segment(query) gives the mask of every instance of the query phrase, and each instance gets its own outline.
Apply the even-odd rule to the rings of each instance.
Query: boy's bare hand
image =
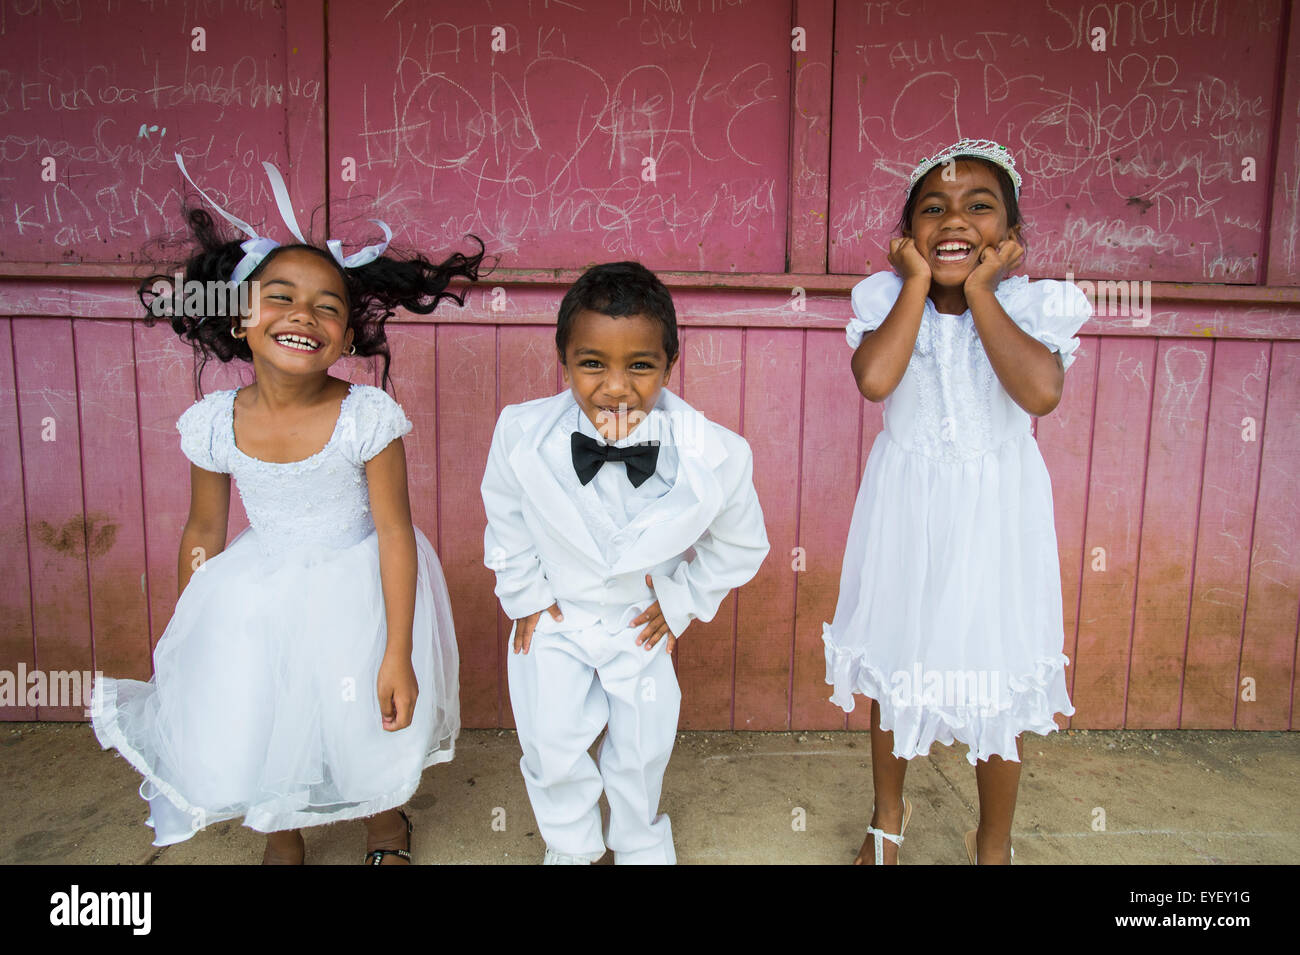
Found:
[[[515,621],[515,632],[513,642],[513,649],[515,653],[527,653],[529,649],[533,632],[542,612],[549,612],[553,619],[561,622],[563,618],[557,603],[552,604],[546,611],[540,611]]]
[[[670,654],[674,651],[677,637],[670,632],[657,600],[630,622],[633,627],[645,623],[645,627],[638,636],[636,642],[638,646],[644,645],[647,651],[651,650],[661,639],[667,638],[666,652]],[[648,573],[646,577],[646,584],[653,588],[651,577]]]

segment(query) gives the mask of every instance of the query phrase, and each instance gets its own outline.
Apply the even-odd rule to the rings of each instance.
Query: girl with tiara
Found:
[[[251,292],[251,317],[204,312],[207,296],[187,296],[169,323],[195,349],[199,372],[210,357],[252,363],[253,384],[210,394],[189,408],[177,423],[182,451],[190,459],[191,504],[179,549],[179,601],[154,654],[154,676],[149,682],[103,679],[95,686],[92,723],[102,747],[114,747],[141,773],[156,845],[170,845],[219,820],[242,817],[246,826],[268,835],[263,863],[294,864],[304,861],[301,827],[364,817],[367,829],[366,864],[409,864],[412,826],[400,807],[416,790],[424,767],[451,759],[459,729],[458,656],[447,590],[437,556],[410,516],[403,440],[412,425],[386,391],[333,377],[329,370],[342,355],[380,356],[386,387],[390,360],[384,325],[398,306],[426,315],[443,299],[464,302],[448,285],[456,277],[474,281],[484,252],[452,255],[440,264],[385,255],[387,240],[345,257],[336,239],[322,249],[304,241],[278,170],[264,162],[282,216],[298,243],[280,246],[202,196],[249,239],[227,240],[202,208],[186,214],[196,246],[183,268],[186,285]],[[226,544],[231,476],[236,482],[251,525]],[[140,298],[157,315],[156,278],[142,285]]]
[[[834,686],[832,701],[851,712],[856,692],[870,698],[874,812],[856,863],[895,864],[911,810],[902,789],[909,758],[928,754],[932,744],[966,743],[981,802],[978,828],[965,834],[969,862],[1007,863],[1021,764],[1021,733],[1055,731],[1054,713],[1073,714],[1066,686],[1061,590],[1050,478],[1031,431],[1031,418],[1055,409],[1079,340],[1074,335],[1092,311],[1081,290],[1069,283],[1008,277],[1023,259],[1020,176],[1007,149],[987,140],[961,140],[915,168],[888,259],[894,271],[873,274],[854,287],[847,334],[856,384],[866,399],[884,403],[884,428],[872,446],[851,520],[834,622],[824,626],[828,684]]]

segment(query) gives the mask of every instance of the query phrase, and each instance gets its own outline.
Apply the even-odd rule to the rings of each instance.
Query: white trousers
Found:
[[[607,846],[614,851],[616,864],[672,864],[676,862],[669,818],[657,812],[664,774],[675,742],[681,695],[665,639],[648,652],[634,643],[643,626],[624,629],[612,634],[602,625],[564,631],[544,613],[545,629],[535,630],[528,654],[517,654],[508,646],[508,680],[512,706],[523,753],[520,766],[541,835],[553,852],[598,860]],[[598,802],[603,787],[610,807],[609,824],[603,835]],[[607,730],[594,762],[587,751],[603,729]]]

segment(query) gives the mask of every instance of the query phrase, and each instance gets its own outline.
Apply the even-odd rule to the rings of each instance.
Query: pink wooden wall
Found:
[[[0,100],[12,122],[0,139],[72,163],[71,184],[51,191],[22,163],[0,191],[0,595],[0,669],[91,669],[143,679],[175,599],[176,550],[189,494],[173,423],[193,398],[190,355],[164,327],[141,324],[129,293],[143,242],[158,235],[182,191],[169,154],[180,143],[200,183],[277,223],[249,155],[285,165],[303,221],[328,196],[333,223],[352,224],[384,208],[405,243],[442,249],[476,230],[503,259],[464,309],[402,319],[392,331],[396,393],[416,427],[407,441],[414,516],[443,558],[462,647],[462,708],[466,726],[511,726],[502,650],[507,630],[482,561],[481,476],[492,426],[502,405],[558,390],[552,322],[564,286],[586,262],[638,255],[672,286],[683,328],[675,391],[750,441],[773,551],[757,578],[684,636],[678,658],[685,728],[867,728],[865,707],[847,718],[827,701],[820,630],[833,611],[848,516],[881,410],[858,397],[848,370],[847,293],[890,231],[901,170],[939,143],[984,130],[1016,145],[1030,182],[1023,200],[1043,256],[1032,275],[1157,279],[1151,324],[1105,315],[1088,326],[1060,407],[1036,426],[1054,486],[1075,726],[1294,728],[1300,557],[1293,549],[1300,516],[1300,263],[1296,213],[1300,175],[1300,24],[1287,3],[1260,2],[1234,21],[1197,3],[1162,25],[1067,1],[1004,14],[1006,42],[986,59],[937,35],[928,53],[898,4],[639,2],[587,21],[519,1],[431,16],[441,5],[411,4],[376,24],[356,5],[290,1],[266,12],[250,64],[221,51],[221,36],[247,33],[216,20],[208,47],[228,71],[220,84],[182,48],[157,54],[184,74],[175,97],[142,109],[104,83],[129,89],[143,69],[123,54],[88,92],[106,111],[56,109],[38,98]],[[19,17],[8,18],[0,49],[22,74],[45,62]],[[1146,109],[1147,96],[1167,122],[1202,103],[1207,123],[1187,130],[1120,129]],[[1111,61],[1064,43],[1097,16],[1118,45]],[[128,128],[135,153],[65,149],[107,137]],[[81,710],[4,708],[3,719],[82,719]],[[925,121],[915,97],[929,83],[951,108]],[[203,382],[207,391],[237,382],[241,368],[216,368]],[[498,23],[514,56],[484,50]],[[284,84],[282,97],[253,101],[258,82]],[[658,183],[640,180],[643,156],[658,157]],[[1257,179],[1241,177],[1244,149],[1256,149]],[[79,30],[110,29],[89,4]],[[344,362],[338,373],[373,381],[363,362]],[[1086,90],[1094,98],[1086,116],[1064,109]],[[168,135],[136,132],[146,111]],[[1162,254],[1167,234],[1196,253]],[[806,31],[807,50],[789,51],[794,26]],[[77,67],[50,83],[77,89]],[[67,26],[42,22],[50,47]],[[806,290],[806,308],[792,308],[792,288]],[[228,90],[218,103],[201,81]],[[236,500],[231,530],[247,522]]]

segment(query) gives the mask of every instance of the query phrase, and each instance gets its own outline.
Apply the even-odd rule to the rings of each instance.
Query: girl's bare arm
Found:
[[[1064,368],[1059,355],[1025,332],[1011,319],[992,294],[977,293],[968,296],[968,303],[987,357],[1003,387],[1014,401],[1030,415],[1044,417],[1056,408],[1061,398],[1064,380]]]
[[[411,724],[419,692],[418,681],[413,668],[413,619],[418,568],[417,546],[410,511],[403,440],[397,438],[366,464],[371,510],[377,533],[381,580],[385,608],[387,642],[376,685],[383,728],[391,732],[400,731]]]
[[[188,517],[182,535],[178,558],[178,594],[183,593],[193,574],[201,569],[204,562],[224,550],[226,541],[230,494],[230,475],[207,471],[191,463],[191,497]]]
[[[909,238],[894,238],[890,244],[889,260],[904,282],[898,298],[883,322],[875,330],[864,335],[853,355],[851,367],[860,393],[869,400],[875,402],[883,401],[897,387],[910,363],[931,282],[929,267]]]
[[[897,300],[882,324],[875,330],[864,335],[852,358],[852,369],[860,393],[869,400],[875,402],[883,401],[897,387],[910,363],[928,292],[928,281],[913,279],[905,281]]]
[[[1064,384],[1064,368],[1059,355],[1022,330],[996,300],[995,291],[1002,278],[1018,266],[1023,255],[1023,248],[1012,238],[993,249],[984,250],[979,264],[966,281],[965,290],[968,305],[986,355],[1003,387],[1015,402],[1031,415],[1042,416],[1050,413],[1059,404]]]
[[[380,567],[387,622],[387,655],[410,662],[417,568],[417,552],[408,494],[406,464],[403,441],[398,437],[365,465],[372,513],[378,537]]]

